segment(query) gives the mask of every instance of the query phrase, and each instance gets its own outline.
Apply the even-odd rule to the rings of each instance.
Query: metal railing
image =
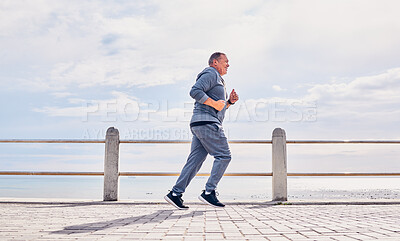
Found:
[[[61,172],[39,171],[0,171],[0,175],[26,175],[49,176],[104,176],[104,172]],[[287,176],[303,177],[306,176],[320,176],[318,177],[327,176],[400,176],[400,173],[355,173],[347,172],[345,173],[287,173]],[[178,176],[181,174],[178,172],[119,172],[119,176]],[[224,176],[273,176],[273,172],[260,173],[256,173],[250,172],[248,173],[225,173]],[[199,173],[195,176],[210,176],[210,173]]]
[[[396,140],[287,140],[286,144],[400,144],[400,141]],[[105,139],[80,140],[72,139],[0,139],[0,143],[62,143],[66,144],[71,143],[105,143]],[[103,176],[105,172],[60,172],[38,171],[0,171],[0,175],[55,175],[78,176]],[[345,172],[341,173],[287,173],[287,176],[400,176],[400,173],[360,173]],[[120,144],[188,144],[192,141],[184,140],[120,140]],[[180,173],[176,172],[119,172],[119,176],[179,176]],[[238,144],[272,144],[272,140],[230,140],[229,143]],[[225,173],[224,176],[272,176],[272,172],[262,173],[252,173]],[[197,176],[209,176],[209,173],[198,173]]]
[[[286,140],[286,144],[400,144],[400,140]],[[0,143],[105,143],[105,139],[94,139],[90,140],[84,139],[80,140],[72,139],[0,139]],[[187,144],[192,142],[189,140],[120,140],[121,144],[133,143],[146,144]],[[229,143],[238,144],[272,144],[272,140],[230,140]]]
[[[116,131],[117,136],[113,143],[118,147],[108,148],[107,139],[98,139],[88,140],[54,139],[0,139],[0,143],[61,143],[65,144],[82,143],[106,143],[105,172],[67,172],[35,171],[0,171],[0,175],[37,175],[58,176],[62,175],[67,176],[104,176],[105,181],[104,184],[104,196],[108,192],[106,187],[108,183],[114,183],[113,189],[118,189],[118,184],[115,180],[122,176],[179,176],[179,172],[121,172],[118,170],[119,156],[119,144],[187,144],[191,142],[187,140],[119,140],[119,135],[118,130],[111,127],[112,131]],[[278,128],[273,131],[280,130],[279,135],[281,143],[275,149],[281,152],[278,157],[274,157],[274,146],[273,147],[273,172],[253,173],[225,173],[224,176],[270,176],[274,178],[281,176],[280,183],[284,182],[282,187],[273,187],[273,190],[283,190],[280,195],[278,191],[278,197],[274,195],[274,200],[287,198],[286,187],[286,181],[287,176],[340,176],[400,176],[400,172],[384,173],[356,173],[352,172],[334,173],[287,173],[286,168],[286,144],[400,144],[400,140],[286,140],[285,131]],[[107,175],[107,160],[115,157],[108,158],[106,153],[111,151],[116,157],[116,163],[111,175],[113,176],[111,181],[106,181]],[[274,133],[272,140],[230,140],[229,143],[236,144],[274,144]],[[104,200],[118,200],[114,193],[114,197],[108,198],[104,197]],[[274,171],[274,164],[279,166],[281,162],[285,164]],[[209,176],[211,173],[198,173],[197,176]],[[282,175],[277,175],[280,171]],[[110,133],[107,130],[107,135]],[[111,192],[115,193],[115,190]]]

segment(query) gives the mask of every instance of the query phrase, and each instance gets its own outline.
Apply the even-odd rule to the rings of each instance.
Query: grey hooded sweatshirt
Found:
[[[225,83],[222,77],[214,67],[207,67],[200,73],[197,75],[196,82],[191,89],[190,94],[191,97],[196,100],[194,106],[192,118],[190,123],[201,122],[205,121],[209,122],[213,122],[221,124],[223,122],[226,110],[226,103],[224,108],[220,111],[218,111],[212,107],[204,104],[207,99],[210,98],[216,101],[221,100],[226,101],[228,97],[226,92]]]

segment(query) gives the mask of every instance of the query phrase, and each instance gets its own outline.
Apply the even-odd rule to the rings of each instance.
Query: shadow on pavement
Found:
[[[123,218],[105,221],[88,223],[82,224],[77,225],[67,226],[62,230],[50,232],[50,234],[65,234],[84,233],[93,232],[110,228],[115,227],[120,227],[134,224],[157,223],[167,219],[169,220],[174,219],[178,219],[198,216],[202,216],[206,211],[193,211],[189,213],[182,214],[178,214],[174,215],[174,211],[180,211],[176,210],[159,210],[159,211],[146,215],[142,215],[133,217]]]

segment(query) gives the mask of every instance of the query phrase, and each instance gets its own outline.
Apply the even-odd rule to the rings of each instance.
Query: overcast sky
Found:
[[[296,140],[345,139],[400,139],[398,124],[400,120],[400,20],[398,13],[400,2],[396,0],[274,1],[251,0],[247,1],[50,1],[0,1],[0,61],[1,139],[21,138],[26,139],[103,139],[108,127],[113,126],[119,129],[122,139],[190,139],[189,123],[193,102],[188,93],[198,73],[206,67],[209,56],[216,51],[225,52],[230,61],[229,73],[224,77],[229,91],[234,88],[240,97],[239,102],[230,108],[224,124],[229,139],[270,139],[274,128],[285,128],[288,139]],[[307,172],[306,165],[316,165],[312,171],[383,171],[394,172],[400,169],[396,145],[376,146],[289,146],[289,170]],[[1,170],[102,170],[103,146],[83,145],[58,145],[2,144]],[[121,150],[121,166],[127,170],[167,171],[179,171],[189,151],[189,145],[125,145]],[[270,146],[231,146],[235,161],[228,171],[257,171],[270,168]]]

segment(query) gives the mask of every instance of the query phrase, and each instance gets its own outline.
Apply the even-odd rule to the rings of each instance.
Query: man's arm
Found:
[[[213,77],[210,72],[206,72],[199,76],[195,83],[192,87],[190,91],[190,96],[198,102],[202,104],[209,99],[209,96],[205,93],[213,87]]]
[[[202,104],[204,104],[210,106],[219,111],[220,111],[224,108],[225,104],[225,101],[223,100],[214,101],[213,99],[209,98]]]
[[[217,111],[221,111],[225,106],[225,104],[226,104],[224,100],[218,100],[216,101],[209,97],[206,93],[209,90],[216,84],[217,75],[215,73],[211,72],[206,72],[201,75],[193,86],[190,92],[190,96],[198,102],[209,106],[217,110]]]

